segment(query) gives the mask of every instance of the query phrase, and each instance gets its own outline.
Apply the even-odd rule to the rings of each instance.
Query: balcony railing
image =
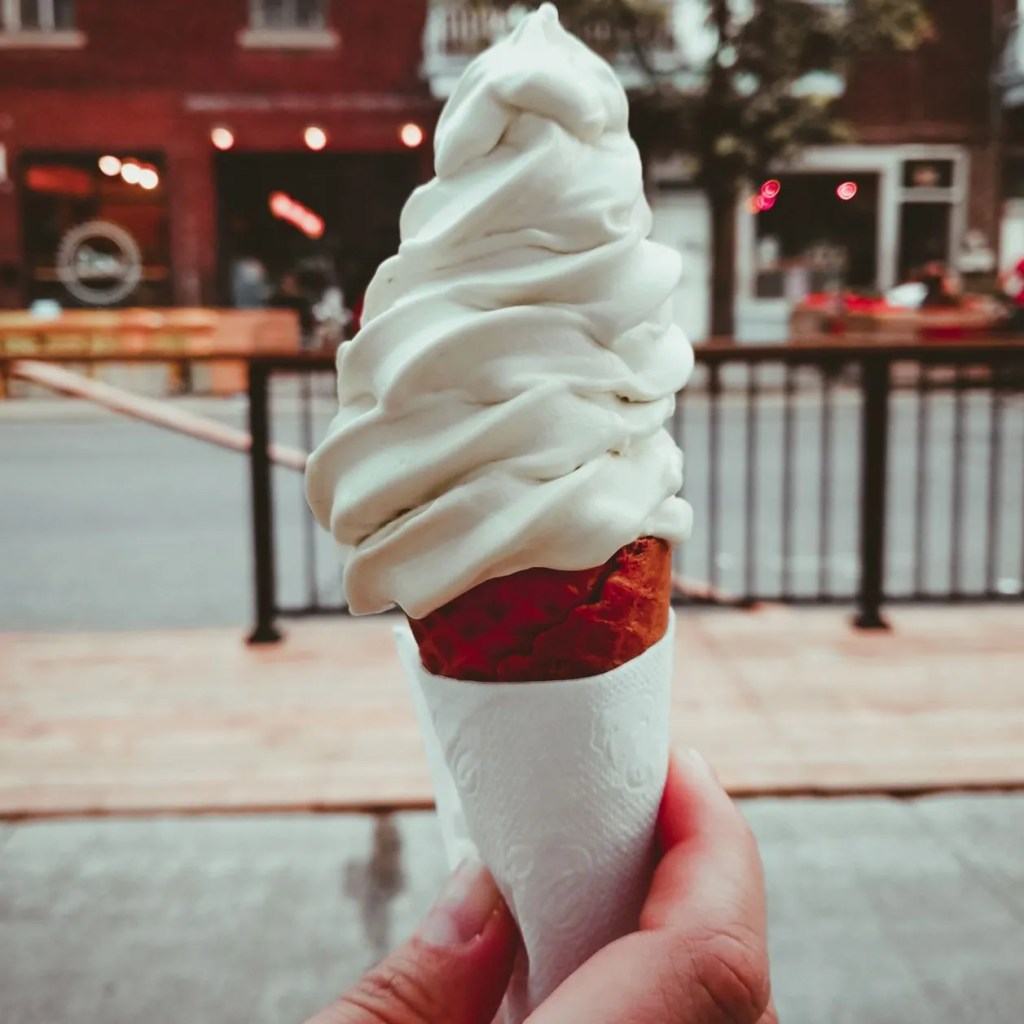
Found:
[[[515,6],[508,9],[464,5],[438,0],[430,8],[426,27],[424,51],[424,71],[435,97],[446,99],[470,60],[512,30],[521,18],[529,13],[526,7]],[[665,0],[666,21],[640,41],[649,64],[660,73],[699,67],[712,51],[714,41],[704,24],[700,6],[689,0]],[[627,33],[607,22],[596,21],[582,32],[584,41],[613,64],[628,89],[646,83],[646,74],[637,57],[632,40]]]

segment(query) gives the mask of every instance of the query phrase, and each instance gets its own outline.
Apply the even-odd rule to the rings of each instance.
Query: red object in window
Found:
[[[82,197],[91,196],[95,190],[93,174],[74,167],[37,165],[29,168],[26,173],[25,184],[32,191]]]

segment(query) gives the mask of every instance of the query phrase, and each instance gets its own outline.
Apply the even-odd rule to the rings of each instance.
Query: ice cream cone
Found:
[[[647,536],[621,548],[601,566],[575,572],[536,568],[485,581],[422,618],[409,620],[425,668],[435,675],[477,682],[519,682],[584,678],[607,672],[637,657],[663,637],[667,629],[671,588],[671,547],[664,541]]]

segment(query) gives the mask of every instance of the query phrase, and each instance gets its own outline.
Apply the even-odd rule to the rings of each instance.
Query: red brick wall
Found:
[[[22,153],[41,150],[127,153],[155,149],[166,156],[175,294],[181,304],[212,302],[216,291],[216,208],[210,128],[225,123],[234,131],[237,150],[300,150],[303,128],[312,122],[325,128],[333,150],[389,151],[399,148],[398,130],[405,121],[417,120],[429,133],[438,109],[419,73],[427,0],[331,0],[330,24],[340,37],[339,46],[327,51],[254,50],[239,46],[239,33],[248,27],[248,0],[77,0],[77,27],[87,38],[82,49],[0,49],[0,143],[5,144],[12,174]],[[18,190],[0,185],[0,264],[20,264],[22,256]],[[429,175],[429,146],[423,146],[423,177]]]
[[[313,92],[422,92],[419,75],[426,0],[330,0],[330,21],[341,40],[333,50],[292,52],[244,49],[238,45],[238,33],[248,25],[248,0],[77,0],[77,27],[87,36],[82,50],[0,50],[0,88],[56,87],[178,89],[191,92],[215,90]]]
[[[978,142],[987,139],[991,131],[992,98],[990,76],[1000,35],[993,8],[1003,0],[926,0],[934,25],[934,38],[912,54],[899,53],[862,58],[851,71],[847,93],[842,102],[843,114],[852,122],[859,142]]]

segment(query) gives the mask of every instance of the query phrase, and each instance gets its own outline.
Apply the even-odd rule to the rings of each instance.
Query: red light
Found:
[[[287,195],[281,192],[273,192],[270,197],[269,204],[271,212],[277,217],[285,218],[291,209],[292,201]]]
[[[323,236],[325,226],[323,219],[311,212],[308,212],[298,220],[299,227],[311,238],[318,238]]]
[[[318,238],[324,236],[325,224],[321,217],[283,192],[273,192],[269,198],[269,207],[274,216],[286,221],[305,233],[309,238]]]
[[[770,210],[774,207],[776,201],[775,197],[767,196],[762,193],[750,197],[747,202],[747,209],[752,214],[756,214]]]
[[[56,165],[54,166],[35,166],[28,169],[25,178],[25,184],[31,191],[80,197],[87,197],[93,194],[94,189],[92,176],[87,171],[67,166]]]
[[[781,183],[775,179],[771,179],[762,183],[760,194],[767,199],[772,200],[778,197],[781,190]]]
[[[858,193],[858,185],[852,181],[847,181],[840,184],[836,190],[836,194],[840,200],[847,202],[853,200]]]

